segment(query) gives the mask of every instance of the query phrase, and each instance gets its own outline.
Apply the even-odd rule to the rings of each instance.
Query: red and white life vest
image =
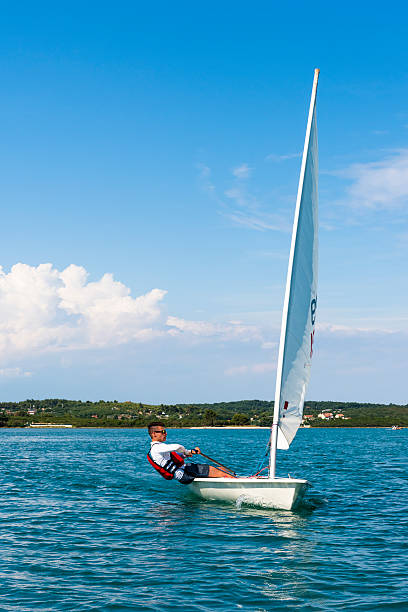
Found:
[[[166,461],[163,466],[160,465],[154,461],[149,451],[147,454],[147,458],[152,467],[156,469],[162,477],[163,476],[166,480],[170,480],[174,478],[174,474],[177,469],[184,464],[184,460],[182,456],[175,452],[174,451],[170,452],[170,459]]]

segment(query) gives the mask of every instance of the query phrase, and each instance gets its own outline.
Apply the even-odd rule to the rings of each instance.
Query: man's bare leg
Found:
[[[227,478],[235,478],[232,475],[215,467],[211,466],[209,466],[209,472],[208,477],[213,478],[222,478],[220,477]]]

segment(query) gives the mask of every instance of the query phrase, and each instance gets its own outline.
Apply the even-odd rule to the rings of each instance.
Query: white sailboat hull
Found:
[[[238,478],[234,479],[224,478],[196,478],[188,487],[191,492],[205,499],[232,502],[239,500],[256,506],[287,510],[292,510],[300,503],[309,485],[307,480],[287,478]]]

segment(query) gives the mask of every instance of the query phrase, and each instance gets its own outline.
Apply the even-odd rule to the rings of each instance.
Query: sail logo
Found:
[[[314,336],[315,330],[312,331],[314,332],[312,332],[310,337],[311,341],[310,358],[312,358],[313,354],[313,348]]]
[[[311,323],[313,327],[315,323],[315,322],[317,306],[317,297],[315,298],[313,298],[311,302],[311,308],[310,306],[311,312]]]
[[[317,298],[313,298],[311,302],[311,308],[310,306],[311,314],[311,322],[313,329],[313,330],[310,335],[310,357],[311,359],[313,355],[313,351],[314,335],[315,331],[314,326],[316,317],[317,303]]]

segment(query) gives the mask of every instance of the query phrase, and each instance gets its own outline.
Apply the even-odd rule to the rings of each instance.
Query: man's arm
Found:
[[[177,452],[187,457],[191,457],[194,454],[199,454],[200,450],[199,447],[189,450],[185,449],[182,445],[177,444],[157,443],[153,447],[155,452],[161,453],[170,452]]]
[[[153,445],[154,451],[160,453],[173,452],[177,452],[184,455],[188,456],[189,451],[186,450],[183,446],[178,444],[157,443]]]

